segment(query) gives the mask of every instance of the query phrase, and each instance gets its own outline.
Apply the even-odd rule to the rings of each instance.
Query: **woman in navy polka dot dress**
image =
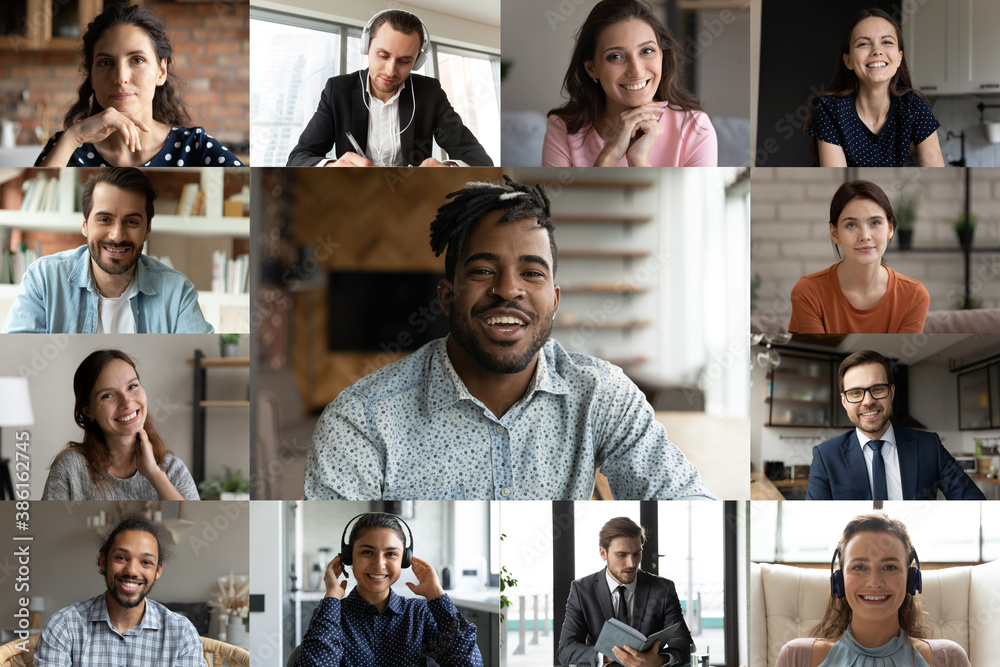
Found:
[[[112,5],[91,22],[83,38],[85,80],[79,88],[77,101],[67,112],[64,122],[65,131],[57,133],[50,139],[34,166],[243,166],[233,153],[199,127],[188,127],[189,117],[171,76],[172,48],[160,19],[148,10],[121,2]]]
[[[441,587],[435,570],[426,561],[412,556],[412,541],[408,548],[399,520],[391,514],[369,513],[358,517],[344,550],[328,564],[325,575],[326,596],[314,613],[295,663],[296,667],[342,667],[426,666],[428,657],[443,667],[484,667],[476,641],[476,626],[465,619]],[[411,567],[418,584],[406,583],[412,592],[425,599],[403,598],[390,589],[405,567]],[[350,564],[358,585],[345,596],[348,581],[339,581]]]
[[[853,166],[904,166],[912,143],[916,148],[916,156],[921,166],[944,166],[937,130],[940,125],[922,94],[912,88],[910,73],[904,55],[899,25],[883,10],[869,9],[856,14],[845,35],[841,50],[842,54],[833,79],[826,94],[810,99],[806,133],[814,138],[814,155],[822,167]]]

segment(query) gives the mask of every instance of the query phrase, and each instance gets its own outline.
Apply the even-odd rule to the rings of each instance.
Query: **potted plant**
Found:
[[[231,572],[227,577],[219,577],[217,581],[212,582],[215,594],[208,604],[220,614],[220,634],[225,634],[224,640],[220,635],[220,640],[240,646],[246,646],[246,627],[244,619],[248,619],[249,605],[249,576],[243,575],[235,575]]]
[[[963,213],[952,221],[952,225],[955,230],[959,240],[960,245],[963,249],[971,247],[975,229],[978,219],[978,215],[974,213],[970,213],[967,222]]]
[[[219,336],[220,342],[220,353],[222,358],[232,358],[237,356],[238,345],[240,340],[240,334],[230,333],[228,334],[222,334]]]
[[[248,478],[244,477],[241,470],[233,470],[224,465],[225,475],[221,477],[214,477],[206,479],[198,486],[202,499],[237,500],[250,500],[249,491],[250,487]]]
[[[896,232],[900,250],[908,250],[912,249],[913,230],[921,192],[919,188],[904,185],[898,198],[893,204],[893,210],[896,221]]]

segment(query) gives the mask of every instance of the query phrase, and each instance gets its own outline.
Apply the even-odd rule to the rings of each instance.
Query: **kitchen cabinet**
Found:
[[[914,7],[912,11],[903,11],[904,54],[912,74],[914,87],[929,95],[945,95],[979,93],[1000,93],[1000,40],[996,39],[997,29],[1000,25],[1000,4],[992,0],[925,0]]]
[[[77,51],[80,47],[79,41],[91,20],[103,10],[103,0],[5,0],[0,11],[0,50]]]
[[[840,358],[800,355],[781,350],[781,364],[771,369],[769,381],[770,426],[850,427],[851,424],[841,403],[836,379]]]
[[[959,424],[960,430],[1000,428],[1000,362],[995,362],[986,366],[963,373],[958,374]]]

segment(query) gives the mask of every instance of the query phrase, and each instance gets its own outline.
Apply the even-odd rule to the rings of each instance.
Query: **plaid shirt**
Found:
[[[94,598],[76,603],[55,613],[46,624],[36,650],[35,661],[36,667],[148,667],[204,667],[205,661],[201,640],[193,624],[186,618],[169,610],[157,602],[146,599],[146,609],[140,624],[121,634],[112,626],[106,604],[105,593]]]

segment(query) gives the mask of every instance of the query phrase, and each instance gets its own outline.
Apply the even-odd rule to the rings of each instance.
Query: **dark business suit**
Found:
[[[461,160],[472,166],[493,166],[492,161],[481,145],[451,106],[437,79],[411,74],[398,98],[400,129],[406,128],[401,135],[401,155],[410,165],[417,166],[432,153],[434,139],[453,161]],[[348,130],[367,154],[369,112],[368,107],[371,103],[362,87],[368,80],[368,69],[359,72],[333,77],[328,80],[317,109],[288,158],[287,166],[314,166],[335,145],[337,158],[348,152],[357,152],[347,137]],[[414,98],[417,110],[414,116]]]
[[[908,429],[894,426],[901,481],[904,500],[935,500],[939,488],[949,500],[986,500],[984,495],[946,450],[935,433]],[[860,446],[856,429],[814,447],[806,499],[817,500],[869,500],[873,498],[864,454]]]
[[[597,665],[597,652],[594,646],[606,620],[614,617],[614,607],[604,568],[597,573],[578,579],[571,584],[564,622],[560,632],[557,657],[562,664]],[[637,574],[637,582],[630,625],[646,636],[679,622],[680,626],[665,646],[661,646],[660,653],[672,655],[682,664],[687,663],[690,655],[691,635],[684,621],[683,614],[673,582],[640,570]]]

